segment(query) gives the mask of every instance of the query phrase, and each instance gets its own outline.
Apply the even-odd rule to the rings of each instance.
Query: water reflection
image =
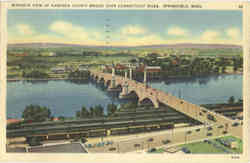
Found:
[[[41,80],[37,81],[24,81],[8,82],[7,87],[7,116],[15,118],[20,118],[23,111],[26,105],[35,104],[46,106],[52,109],[53,116],[74,116],[76,111],[80,109],[83,105],[88,108],[99,104],[106,108],[107,104],[113,103],[117,105],[128,102],[127,100],[121,100],[118,98],[119,92],[107,92],[104,84],[94,82],[85,80]],[[203,77],[189,78],[171,79],[163,81],[156,80],[149,83],[152,87],[172,94],[195,104],[218,103],[226,102],[230,96],[234,96],[235,99],[242,98],[242,75],[224,75],[222,76],[215,76]]]

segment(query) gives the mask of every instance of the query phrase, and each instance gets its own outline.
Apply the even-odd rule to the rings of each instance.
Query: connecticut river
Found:
[[[26,106],[32,104],[36,104],[49,107],[51,109],[53,116],[62,116],[71,117],[75,116],[75,112],[80,109],[83,105],[87,107],[94,106],[99,104],[105,107],[110,103],[119,104],[123,102],[111,95],[95,84],[90,82],[86,83],[75,83],[63,80],[57,80],[55,81],[43,81],[37,82],[15,81],[8,82],[7,87],[7,116],[10,118],[21,118],[22,113]],[[162,82],[158,82],[160,81],[148,83],[152,87],[172,94],[195,104],[221,103],[226,102],[230,96],[234,96],[236,100],[242,97],[242,75],[219,75],[221,76],[199,77],[193,78],[173,79]]]

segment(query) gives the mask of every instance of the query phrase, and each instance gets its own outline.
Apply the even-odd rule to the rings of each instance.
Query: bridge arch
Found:
[[[128,95],[130,98],[134,100],[134,102],[137,102],[138,103],[140,98],[139,94],[134,90],[133,90],[129,92]]]
[[[122,84],[118,84],[117,86],[116,84],[116,88],[120,90],[121,92],[122,90]]]
[[[95,77],[94,75],[94,80],[97,82],[99,79],[100,78],[96,75]]]
[[[158,101],[157,101],[154,99],[152,99],[148,97],[144,97],[139,100],[139,104],[147,107],[154,106],[155,108],[159,108],[159,104]]]
[[[105,83],[107,88],[108,87],[111,85],[111,80],[107,80]]]
[[[105,83],[105,79],[102,77],[100,77],[98,81],[100,83],[106,84]]]

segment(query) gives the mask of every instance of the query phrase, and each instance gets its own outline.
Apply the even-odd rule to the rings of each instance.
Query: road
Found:
[[[89,153],[124,153],[138,151],[142,151],[147,150],[151,148],[159,147],[164,145],[162,141],[164,140],[168,140],[171,142],[166,145],[168,146],[172,146],[177,144],[181,144],[188,143],[196,141],[200,141],[205,139],[209,139],[224,136],[229,134],[223,134],[223,131],[225,131],[225,128],[219,128],[215,125],[211,127],[213,129],[209,130],[209,126],[201,125],[203,126],[199,126],[183,128],[158,132],[154,132],[145,134],[141,134],[130,136],[126,138],[125,137],[120,139],[118,138],[114,139],[110,138],[105,138],[104,141],[111,141],[115,142],[111,145],[105,145],[102,147],[98,147],[88,148]],[[211,136],[208,136],[208,133],[211,133]],[[94,143],[91,144],[94,145]]]

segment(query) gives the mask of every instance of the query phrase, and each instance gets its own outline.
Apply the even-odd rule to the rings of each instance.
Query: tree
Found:
[[[77,111],[76,113],[76,117],[79,118],[81,118],[81,111]]]
[[[85,137],[81,137],[81,141],[83,144],[87,142],[87,139]]]
[[[65,119],[65,117],[63,116],[59,116],[58,119],[62,121],[66,120]]]
[[[234,96],[231,96],[228,101],[229,104],[234,104],[235,100]]]
[[[137,107],[137,103],[135,102],[128,102],[130,103],[122,104],[120,109],[123,110],[135,110]]]
[[[104,114],[104,108],[100,105],[98,105],[94,107],[94,117],[102,117]]]
[[[109,116],[113,115],[116,111],[117,110],[117,106],[114,104],[108,104],[107,107],[108,116]]]
[[[93,117],[94,117],[94,109],[95,108],[91,107],[89,109],[90,116]]]
[[[25,78],[48,78],[49,77],[47,73],[36,70],[34,70],[28,73],[24,71],[23,70],[22,76]]]
[[[222,73],[225,73],[226,71],[226,67],[224,65],[222,68]]]
[[[23,111],[22,116],[26,122],[26,120],[31,121],[29,120],[38,122],[45,121],[51,118],[51,112],[49,108],[37,105],[31,105],[33,104],[26,106],[25,110]]]
[[[30,137],[30,139],[29,137],[27,141],[30,146],[37,146],[41,145],[41,140],[37,137]]]
[[[85,118],[89,117],[89,113],[87,109],[85,108],[87,107],[82,106],[81,111],[81,115],[80,116],[81,118]]]
[[[238,103],[243,103],[243,100],[239,98],[237,102]]]

